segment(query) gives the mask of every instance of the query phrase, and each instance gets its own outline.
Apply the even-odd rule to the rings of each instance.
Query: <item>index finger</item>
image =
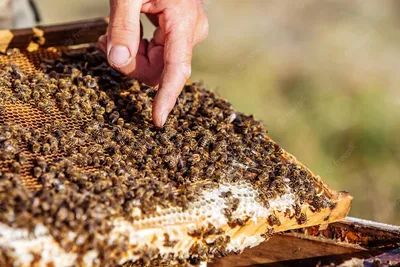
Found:
[[[174,10],[168,9],[161,15],[159,20],[161,28],[165,37],[164,58],[164,67],[160,83],[160,87],[155,98],[153,106],[153,120],[156,126],[161,127],[163,126],[179,95],[191,74],[191,64],[193,44],[193,34],[196,24],[197,17],[190,14],[197,9],[190,6],[194,2],[190,1],[182,1],[182,5],[175,5]]]

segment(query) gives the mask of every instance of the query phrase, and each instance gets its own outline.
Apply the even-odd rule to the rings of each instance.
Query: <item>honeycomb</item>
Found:
[[[10,51],[0,58],[0,265],[111,266],[126,264],[161,265],[186,265],[200,263],[254,246],[266,240],[275,232],[341,219],[346,215],[351,197],[346,194],[336,192],[268,137],[262,123],[237,111],[227,102],[197,83],[188,83],[183,90],[163,129],[155,128],[151,118],[152,101],[158,90],[121,75],[108,66],[104,57],[91,45],[82,47],[66,47],[42,49],[32,52]]]

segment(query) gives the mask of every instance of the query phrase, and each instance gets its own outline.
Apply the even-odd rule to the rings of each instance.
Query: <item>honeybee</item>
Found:
[[[55,98],[58,103],[60,103],[64,102],[68,104],[69,105],[67,102],[69,98],[68,99],[68,94],[70,93],[64,92],[58,92],[55,94]]]
[[[2,86],[10,88],[12,86],[11,82],[7,79],[3,78],[4,77],[3,75],[5,74],[1,74],[0,82],[0,86]]]
[[[280,220],[274,215],[269,215],[268,217],[268,221],[269,225],[273,226],[275,225],[280,226],[281,224]]]
[[[24,76],[22,72],[20,71],[16,65],[11,65],[12,69],[11,73],[14,78],[19,79],[20,79],[20,80],[24,78]]]
[[[96,153],[102,153],[104,151],[103,146],[102,146],[98,144],[94,144],[96,145],[89,146],[88,149],[88,153],[91,154],[98,152]]]
[[[209,145],[211,141],[211,138],[208,136],[203,136],[199,141],[199,146],[201,147],[205,147]]]
[[[13,104],[14,104],[18,103],[19,99],[14,95],[11,95],[10,99],[8,100]]]
[[[232,217],[232,210],[228,208],[224,208],[223,211],[223,215],[224,213],[225,217],[230,218]]]
[[[41,94],[40,93],[38,90],[33,90],[31,96],[33,100],[37,101],[41,98]]]
[[[41,149],[41,147],[40,143],[39,143],[35,141],[34,140],[31,144],[31,151],[34,153],[39,153]]]
[[[231,220],[232,221],[228,222],[228,225],[232,228],[236,227],[237,226],[242,226],[247,222],[244,220],[239,218],[235,218],[237,219]]]
[[[299,224],[303,224],[306,223],[307,219],[307,217],[305,213],[300,213],[300,215],[295,219],[297,219],[297,223]]]
[[[117,162],[122,161],[123,157],[120,153],[114,153],[116,154],[112,155],[112,160],[113,158],[114,162]]]
[[[274,190],[270,190],[266,191],[264,195],[265,195],[265,197],[269,200],[275,199],[278,195],[276,191]]]
[[[74,95],[72,95],[72,99],[71,97],[70,102],[72,105],[79,104],[82,102],[80,96],[77,94],[73,94],[73,93],[72,91],[70,92]]]
[[[73,151],[73,147],[69,146],[71,145],[66,144],[61,147],[62,151],[67,153],[68,154],[72,153]]]
[[[55,142],[53,138],[49,143],[50,145],[50,149],[52,153],[56,153],[58,150],[59,149],[58,145],[58,141],[59,140],[55,139]]]
[[[92,114],[93,110],[91,104],[88,102],[87,101],[83,101],[82,103],[81,101],[81,108],[84,113],[88,115]]]
[[[299,217],[299,216],[301,212],[301,208],[299,204],[295,204],[294,207],[293,206],[295,212],[294,213],[295,216],[298,217]]]
[[[21,164],[18,162],[17,161],[13,161],[10,165],[11,170],[15,173],[20,173],[21,171]]]
[[[80,139],[76,137],[71,137],[67,140],[66,144],[72,147],[74,147],[78,145],[80,141]]]
[[[44,143],[46,144],[43,144],[42,148],[42,152],[46,155],[50,154],[51,152],[51,147],[49,143]]]
[[[64,181],[66,178],[65,174],[63,173],[65,172],[57,172],[57,179],[62,180],[60,181]]]
[[[231,207],[232,211],[236,211],[240,203],[240,202],[239,198],[233,198],[231,202]]]
[[[56,92],[58,88],[57,85],[56,85],[50,81],[50,84],[48,84],[48,89],[49,93],[53,94],[54,93]]]
[[[200,171],[201,170],[197,167],[191,167],[190,170],[190,175],[189,179],[191,180],[195,180],[199,177]]]
[[[94,186],[94,192],[96,193],[100,193],[104,191],[110,187],[112,186],[112,182],[110,180],[106,179],[102,179],[98,181],[97,181]]]
[[[34,167],[33,170],[33,176],[37,178],[39,178],[42,174],[42,168],[41,168],[37,166],[38,167]]]
[[[12,132],[8,129],[10,128],[4,127],[2,127],[0,133],[0,141],[4,141],[9,139],[12,138]]]
[[[106,105],[105,110],[106,113],[111,113],[112,111],[115,107],[115,106],[114,102],[110,100]]]
[[[12,92],[10,90],[6,89],[2,89],[1,91],[0,89],[0,98],[2,102],[3,100],[3,103],[7,101],[11,100],[11,99],[13,96]]]
[[[27,156],[24,152],[20,152],[18,155],[18,162],[22,165],[26,164],[27,160],[28,162],[28,158]]]
[[[66,101],[62,101],[64,100],[60,101],[59,100],[58,105],[60,109],[60,110],[64,111],[66,114],[70,113],[69,103]]]
[[[201,161],[201,156],[198,154],[193,154],[190,159],[190,161],[193,163],[191,164],[195,164]]]
[[[173,155],[171,156],[169,161],[168,164],[169,168],[172,169],[176,168],[180,160],[180,156],[179,154],[177,155]]]
[[[82,119],[84,118],[84,114],[81,112],[79,108],[71,110],[70,109],[69,115],[67,112],[67,116],[77,119]]]
[[[262,234],[262,237],[267,238],[268,238],[272,237],[275,231],[274,228],[268,228],[264,234]]]
[[[65,221],[68,217],[69,213],[67,209],[68,208],[62,207],[58,210],[57,215],[57,220],[60,221]]]
[[[169,138],[167,133],[162,133],[160,137],[160,140],[161,144],[166,144],[170,142]]]
[[[45,186],[51,186],[52,182],[53,182],[55,177],[55,173],[53,172],[45,172],[47,173],[43,173],[40,178],[40,182]]]
[[[19,99],[24,102],[28,102],[30,100],[31,96],[31,90],[29,89],[25,89],[27,90],[20,91],[18,94]]]
[[[118,119],[120,115],[118,111],[114,111],[110,114],[109,118],[112,124],[114,124]]]
[[[92,89],[90,89],[88,95],[88,97],[91,103],[97,103],[98,99],[98,97],[96,91]]]
[[[109,167],[111,167],[112,166],[114,162],[112,158],[108,156],[108,157],[105,158],[105,160],[104,164]]]
[[[43,112],[47,114],[51,114],[52,112],[52,110],[47,101],[42,101],[44,102],[38,102],[37,106],[38,106],[39,109],[43,111]]]
[[[91,154],[92,162],[93,166],[98,167],[102,164],[103,161],[102,160],[99,155],[95,154],[93,154],[92,156]]]
[[[84,78],[84,82],[85,81],[88,88],[92,89],[97,87],[97,83],[95,79],[88,75],[87,74]]]
[[[98,99],[99,102],[104,102],[109,101],[109,97],[108,96],[104,91],[100,91]]]
[[[183,132],[183,134],[185,137],[194,138],[197,136],[197,132],[196,131],[186,130]]]
[[[34,160],[36,161],[36,165],[40,167],[43,170],[47,169],[47,164],[46,160],[42,157],[38,157]]]
[[[69,86],[68,81],[62,78],[60,79],[58,79],[58,87],[60,90],[61,91],[68,91],[66,90],[61,90],[63,89],[67,89]]]

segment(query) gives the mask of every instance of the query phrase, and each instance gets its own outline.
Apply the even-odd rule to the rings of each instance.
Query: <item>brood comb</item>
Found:
[[[75,49],[63,47],[45,49],[29,52],[14,50],[0,56],[1,69],[0,92],[0,264],[22,266],[53,264],[59,266],[86,265],[112,265],[133,262],[173,265],[193,264],[252,247],[269,238],[273,233],[306,226],[324,224],[344,218],[348,212],[352,197],[347,193],[335,191],[269,138],[260,122],[233,109],[229,103],[203,88],[201,84],[191,83],[186,85],[163,129],[154,128],[151,118],[152,101],[157,89],[149,87],[122,76],[110,68],[101,54],[93,47]]]

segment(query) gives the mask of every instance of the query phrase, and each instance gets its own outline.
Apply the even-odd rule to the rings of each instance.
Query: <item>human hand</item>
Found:
[[[107,34],[99,37],[99,45],[106,54],[110,65],[124,74],[135,78],[153,86],[159,84],[159,89],[153,103],[153,120],[156,126],[162,127],[166,120],[187,80],[191,74],[191,67],[192,51],[195,45],[202,41],[208,35],[208,22],[203,9],[202,0],[110,0],[110,21]],[[156,27],[153,37],[150,42],[142,38],[140,16],[141,12],[146,14]]]

